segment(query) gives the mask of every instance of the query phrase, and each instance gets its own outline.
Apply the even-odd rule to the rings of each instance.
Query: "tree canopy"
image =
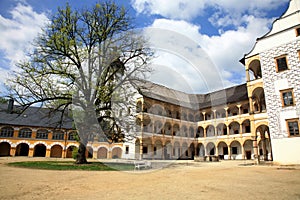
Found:
[[[46,106],[57,112],[61,112],[61,123],[63,123],[64,115],[71,110],[80,139],[80,146],[78,152],[80,156],[77,160],[78,164],[86,162],[85,155],[85,145],[96,136],[110,142],[119,142],[124,140],[124,131],[129,135],[133,120],[132,109],[136,92],[136,81],[142,79],[150,71],[149,62],[153,52],[148,48],[147,42],[140,32],[133,29],[132,20],[125,9],[111,2],[96,3],[93,7],[80,10],[74,10],[68,4],[63,8],[59,8],[43,31],[34,42],[35,50],[30,56],[30,60],[18,64],[20,70],[11,81],[11,95],[25,108],[38,103],[42,106]]]

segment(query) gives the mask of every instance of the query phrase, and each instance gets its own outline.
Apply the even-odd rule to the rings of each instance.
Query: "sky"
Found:
[[[149,39],[150,47],[157,53],[151,63],[154,70],[148,79],[159,84],[188,93],[206,93],[239,84],[245,83],[245,73],[244,66],[238,61],[252,49],[257,38],[261,37],[271,29],[273,21],[282,15],[286,10],[290,0],[253,0],[249,1],[241,0],[115,0],[116,3],[125,7],[131,16],[135,27],[143,30],[145,37]],[[92,6],[100,0],[0,0],[0,95],[6,95],[6,91],[4,85],[14,71],[18,71],[16,64],[21,61],[28,59],[27,54],[33,50],[31,43],[51,17],[57,10],[58,6],[64,7],[67,2],[75,9]]]

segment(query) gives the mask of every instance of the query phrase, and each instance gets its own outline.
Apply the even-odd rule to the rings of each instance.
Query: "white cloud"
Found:
[[[246,15],[254,15],[258,17],[264,17],[266,14],[266,12],[283,5],[286,5],[290,0],[263,0],[265,1],[257,0],[246,1],[236,0],[192,0],[194,1],[186,0],[163,0],[165,1],[157,0],[132,0],[132,5],[138,13],[142,13],[152,15],[156,14],[170,19],[185,20],[191,20],[196,18],[201,15],[205,12],[213,12],[210,10],[214,10],[214,13],[209,13],[211,14],[210,21],[213,25],[222,27],[230,25],[238,26],[244,23],[243,16]]]
[[[181,19],[188,20],[193,18],[200,14],[199,12],[200,12],[204,9],[205,5],[205,1],[199,0],[198,1],[192,0],[194,1],[186,0],[135,0],[131,0],[132,4],[138,13],[152,14],[151,15],[155,14],[162,15],[162,16],[174,19]]]
[[[10,17],[6,18],[0,14],[0,30],[1,34],[0,47],[0,51],[6,61],[2,61],[0,67],[3,72],[0,76],[0,82],[4,82],[7,78],[9,71],[16,70],[15,64],[20,61],[26,59],[27,54],[33,49],[31,43],[33,40],[41,30],[41,28],[49,21],[45,13],[38,13],[33,10],[31,6],[24,4],[18,3],[16,7],[9,11]],[[2,66],[7,65],[9,66]]]
[[[159,49],[158,56],[153,62],[160,68],[156,68],[160,73],[157,72],[152,78],[157,82],[182,91],[191,92],[202,92],[219,89],[233,85],[245,82],[245,73],[243,65],[238,62],[244,54],[249,52],[253,46],[257,37],[259,37],[266,33],[271,20],[263,18],[256,18],[253,16],[245,16],[244,20],[248,23],[246,27],[241,26],[234,30],[223,31],[219,36],[210,36],[202,34],[199,26],[180,20],[156,19],[149,30],[155,30],[147,34],[153,47]],[[188,84],[189,88],[183,89],[184,87],[177,84],[183,80]],[[171,72],[172,76],[169,76],[168,69]],[[168,70],[161,68],[165,66]],[[177,73],[176,77],[173,73]]]

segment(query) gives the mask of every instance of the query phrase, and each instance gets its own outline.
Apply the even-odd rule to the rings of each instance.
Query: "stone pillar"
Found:
[[[139,150],[140,154],[139,159],[142,160],[143,158],[143,144],[142,139],[141,137],[140,144],[140,152]]]
[[[208,137],[206,135],[206,128],[203,128],[203,134],[204,138]]]
[[[255,139],[253,141],[253,146],[254,156],[254,160],[256,164],[259,164],[260,162],[258,151],[258,146],[257,139],[255,136]]]
[[[231,160],[231,148],[232,147],[228,146],[228,160]]]
[[[244,145],[241,145],[242,156],[243,157],[241,158],[245,160],[245,154]]]
[[[34,148],[29,148],[28,157],[33,157],[34,152]]]
[[[98,153],[97,151],[93,151],[93,159],[97,159]],[[66,153],[64,154],[65,156],[66,158]]]
[[[241,115],[241,105],[239,105],[241,104],[237,105],[239,112],[238,114]]]
[[[16,148],[17,147],[11,147],[10,152],[10,156],[15,156]]]
[[[250,80],[250,78],[249,69],[246,69],[246,81],[249,82]]]
[[[46,149],[46,153],[45,157],[48,157],[49,158],[51,154],[51,149]]]
[[[225,115],[227,119],[228,117],[228,109],[230,108],[226,107],[224,108],[225,110]]]
[[[203,116],[203,121],[206,121],[206,117],[205,116],[206,112],[202,112]]]

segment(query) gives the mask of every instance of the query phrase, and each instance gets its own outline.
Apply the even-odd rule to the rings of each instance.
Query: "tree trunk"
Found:
[[[86,159],[86,145],[88,143],[84,144],[83,142],[80,142],[78,150],[78,152],[76,160],[76,164],[86,164],[88,163]]]

